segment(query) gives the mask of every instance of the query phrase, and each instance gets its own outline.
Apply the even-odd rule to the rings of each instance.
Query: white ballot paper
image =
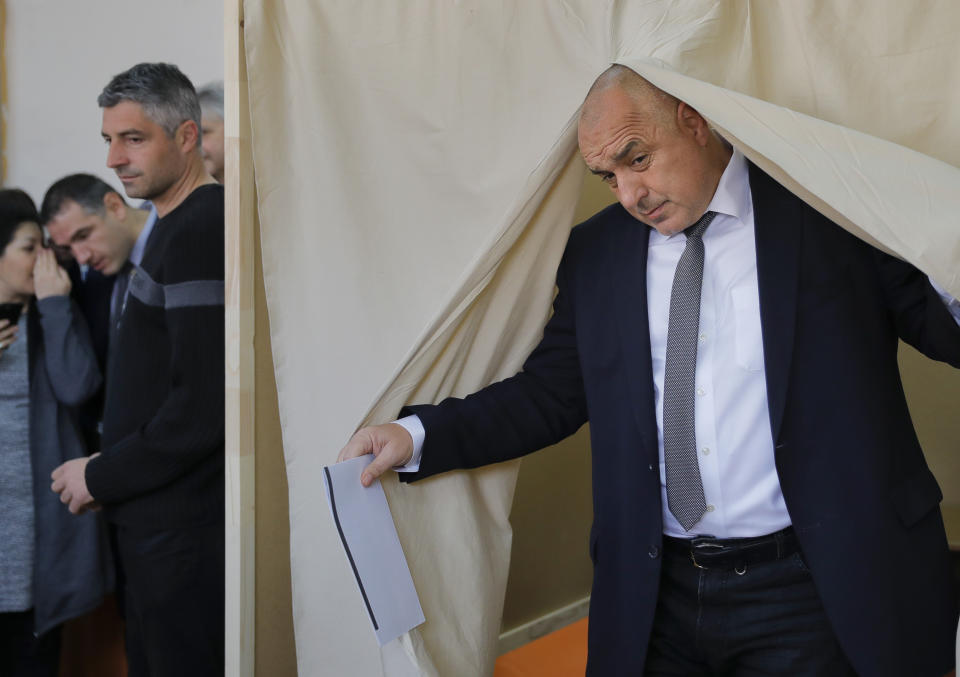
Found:
[[[371,454],[323,468],[328,503],[346,555],[356,580],[379,645],[382,646],[426,621],[423,613],[380,481],[376,481],[367,489],[360,484],[361,471],[374,459]]]

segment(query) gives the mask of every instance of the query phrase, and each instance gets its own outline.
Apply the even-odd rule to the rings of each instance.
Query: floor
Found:
[[[82,617],[67,622],[64,627],[62,636],[60,677],[125,677],[127,671],[124,651],[122,623],[115,601],[111,595],[99,609]]]
[[[496,661],[494,677],[583,677],[585,671],[587,658],[587,618],[578,621],[501,656]]]

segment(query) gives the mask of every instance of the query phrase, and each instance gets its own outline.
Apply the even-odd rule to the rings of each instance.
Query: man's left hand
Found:
[[[95,508],[95,500],[88,490],[85,479],[85,470],[88,462],[98,454],[89,458],[85,457],[70,460],[57,467],[51,474],[53,481],[51,488],[55,492],[59,494],[61,502],[68,505],[69,511],[74,514],[79,514],[89,509]]]

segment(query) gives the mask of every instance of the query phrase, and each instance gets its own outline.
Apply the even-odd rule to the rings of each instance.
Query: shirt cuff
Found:
[[[960,301],[951,295],[932,278],[928,278],[931,285],[941,298],[947,309],[959,326],[960,324]]]
[[[417,415],[411,415],[393,422],[407,429],[413,440],[413,454],[411,458],[405,465],[394,467],[394,470],[398,472],[418,472],[421,459],[421,453],[425,438],[425,430],[421,421]]]

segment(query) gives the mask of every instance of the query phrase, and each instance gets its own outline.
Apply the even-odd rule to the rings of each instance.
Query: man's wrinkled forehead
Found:
[[[607,90],[595,101],[590,109],[582,114],[578,126],[578,141],[581,153],[585,158],[600,153],[615,161],[631,151],[625,149],[626,144],[650,146],[658,135],[661,118],[642,102],[623,92],[615,92]]]

